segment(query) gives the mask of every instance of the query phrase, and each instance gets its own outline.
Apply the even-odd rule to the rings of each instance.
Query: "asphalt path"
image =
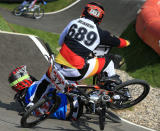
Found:
[[[82,0],[72,7],[64,11],[57,13],[53,15],[52,14],[48,15],[45,15],[42,19],[38,20],[35,20],[30,18],[15,16],[11,14],[12,13],[1,9],[0,8],[0,12],[3,16],[8,22],[16,24],[21,25],[28,27],[56,33],[61,33],[61,32],[63,29],[72,19],[77,18],[81,15],[82,9],[86,3],[91,2],[91,0]],[[144,2],[144,0],[93,0],[101,3],[104,7],[105,11],[105,15],[102,23],[100,26],[104,29],[108,30],[114,34],[119,35],[120,35],[130,22],[134,20],[136,17],[137,12],[138,10]]]
[[[20,35],[4,33],[0,33],[0,77],[1,75],[0,82],[0,131],[34,131],[32,130],[41,131],[48,131],[52,130],[59,131],[77,131],[81,130],[86,131],[95,131],[99,130],[98,121],[98,116],[89,116],[93,119],[89,120],[84,116],[78,121],[74,122],[58,120],[50,119],[38,125],[34,128],[30,129],[24,128],[26,129],[20,127],[20,121],[21,117],[16,113],[21,110],[18,103],[14,102],[13,98],[15,94],[9,87],[8,81],[8,76],[11,71],[16,67],[22,65],[27,65],[27,71],[38,79],[45,73],[48,67],[48,63],[35,43],[29,36]],[[43,30],[56,33],[60,33],[64,27],[71,19],[75,18],[80,15],[81,9],[89,0],[81,0],[79,3],[63,12],[57,14],[47,15],[42,19],[37,21],[29,18],[14,16],[9,12],[0,8],[0,12],[3,16],[8,22],[17,24],[29,27]],[[104,22],[101,26],[110,30],[115,34],[119,34],[125,29],[129,22],[130,22],[135,18],[137,10],[143,2],[139,0],[106,0],[100,1],[102,0],[96,0],[103,4],[106,10],[106,16]],[[134,131],[147,131],[147,129],[124,122],[120,123],[115,123],[107,119],[106,122],[105,131],[109,130],[110,131],[129,131],[127,130]]]

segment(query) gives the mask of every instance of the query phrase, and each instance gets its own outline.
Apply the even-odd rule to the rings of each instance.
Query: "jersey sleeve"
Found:
[[[111,34],[107,31],[103,31],[103,30],[99,28],[100,40],[100,44],[107,45],[112,47],[116,47],[121,48],[125,47],[129,45],[129,41],[125,40],[125,39],[117,37]]]
[[[62,46],[63,43],[66,35],[67,35],[68,32],[72,22],[70,22],[64,29],[60,35],[59,41],[59,45]]]

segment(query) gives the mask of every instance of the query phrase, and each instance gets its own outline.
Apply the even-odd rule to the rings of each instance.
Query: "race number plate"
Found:
[[[67,83],[68,83],[65,79],[63,75],[57,70],[56,65],[53,69],[52,67],[52,71],[50,73],[51,81],[55,86],[58,91],[63,93]]]

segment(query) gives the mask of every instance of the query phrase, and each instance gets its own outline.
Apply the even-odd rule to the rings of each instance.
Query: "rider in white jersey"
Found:
[[[80,18],[71,21],[64,29],[60,36],[59,43],[61,47],[59,53],[56,58],[56,66],[61,73],[62,73],[65,78],[65,79],[70,80],[70,82],[78,81],[87,78],[96,74],[96,73],[105,72],[107,73],[107,78],[119,80],[120,81],[118,76],[116,75],[114,67],[114,64],[111,58],[107,55],[101,58],[96,58],[98,57],[91,56],[92,52],[100,45],[108,45],[112,47],[117,47],[121,48],[126,47],[130,44],[129,41],[122,38],[119,38],[112,35],[107,31],[102,30],[99,26],[99,25],[102,21],[104,14],[104,8],[98,3],[92,2],[87,4],[82,12],[82,14]],[[42,84],[40,84],[39,85],[35,93],[35,97],[32,102],[36,102],[36,97],[42,95],[41,91],[43,90],[43,92],[48,88]],[[44,81],[49,81],[47,80],[51,78],[51,71],[53,70],[48,69],[47,73],[44,76],[41,81],[43,81],[41,83]]]
[[[88,4],[87,4],[84,9],[80,18],[71,21],[66,27],[61,34],[59,41],[59,46],[60,44],[61,48],[57,57],[56,58],[56,62],[61,65],[62,65],[61,71],[64,76],[68,79],[78,81],[76,80],[81,80],[99,73],[102,71],[107,73],[107,77],[118,78],[115,72],[114,68],[114,64],[112,60],[111,60],[109,56],[105,56],[102,58],[98,58],[94,56],[90,56],[95,49],[100,45],[107,45],[113,47],[118,47],[120,48],[125,47],[129,45],[129,41],[126,40],[121,38],[118,38],[112,35],[107,31],[102,30],[99,26],[102,20],[104,15],[104,10],[103,8],[100,4],[92,2]],[[73,72],[72,74],[67,72]],[[63,68],[64,65],[65,68]]]
[[[128,46],[130,43],[126,39],[116,37],[112,35],[107,31],[102,30],[99,26],[103,18],[104,14],[104,9],[99,3],[91,2],[86,5],[84,9],[80,18],[73,20],[68,24],[60,35],[59,44],[61,48],[56,58],[56,64],[55,64],[57,68],[65,78],[65,79],[70,81],[71,83],[75,83],[75,82],[86,78],[92,76],[101,72],[105,72],[107,74],[106,78],[118,79],[119,80],[115,72],[114,64],[111,58],[107,55],[103,57],[99,58],[92,55],[94,50],[100,45],[107,45],[113,47],[118,47],[120,48]],[[50,89],[52,81],[51,78],[52,71],[50,67],[46,73],[39,82],[33,83],[29,88],[29,92],[27,98],[29,102],[27,106],[32,105],[36,102]],[[66,102],[61,103],[64,112],[60,111],[61,113],[58,112],[57,114],[67,114],[68,105],[75,105],[71,103],[76,103],[75,106],[70,107],[72,113],[72,117],[75,116],[80,116],[76,114],[80,111],[79,101],[76,100],[76,98],[72,98],[72,102],[63,94],[61,98]],[[11,84],[14,89],[18,87],[13,85],[14,81],[10,80]],[[55,118],[61,118],[66,119],[65,115],[63,115],[64,117],[59,116]],[[74,112],[72,110],[76,111]]]

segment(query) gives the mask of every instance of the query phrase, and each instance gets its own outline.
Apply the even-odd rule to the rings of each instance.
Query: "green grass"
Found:
[[[31,28],[24,27],[19,25],[7,23],[1,16],[0,14],[0,30],[5,31],[13,32],[18,33],[30,34],[38,36],[39,38],[45,42],[49,43],[51,47],[55,54],[57,54],[58,51],[55,49],[58,48],[58,44],[59,34],[54,34],[50,32],[47,32]]]
[[[74,0],[56,0],[52,2],[48,2],[47,5],[43,6],[45,10],[45,12],[50,12],[55,11],[61,9],[62,9],[67,6],[76,1]],[[62,3],[63,3],[63,4],[62,5]]]
[[[13,24],[9,24],[9,25],[12,29],[14,32],[19,33],[30,34],[38,36],[39,38],[45,42],[49,43],[53,51],[53,52],[57,54],[57,52],[56,48],[60,47],[58,45],[59,34],[54,34],[50,32],[47,32],[31,28],[29,28]]]
[[[138,36],[135,30],[135,19],[127,28],[122,34],[121,37],[126,39],[130,40],[131,44],[129,47],[121,49],[116,49],[114,48],[113,52],[116,53],[120,54],[124,57],[126,64],[121,68],[124,70],[129,73],[132,77],[141,79],[145,80],[155,87],[159,87],[160,89],[160,57],[159,55],[155,53],[155,51],[143,42]]]
[[[16,3],[1,3],[0,1],[0,8],[4,8],[7,9],[12,10],[20,4]]]
[[[57,52],[56,48],[58,48],[58,43],[59,35],[57,34],[55,34],[48,32],[43,31],[30,28],[28,28],[21,26],[13,24],[7,23],[0,15],[0,30],[9,31],[11,32],[22,33],[35,35],[37,36],[41,39],[50,44],[52,49],[53,49],[54,53],[58,53]],[[49,12],[59,10],[69,5],[75,1],[76,0],[56,0],[52,2],[48,2],[47,5],[43,6],[45,8],[45,12]],[[11,10],[12,10],[19,5],[21,4],[19,3],[0,3],[0,8],[5,8]]]
[[[67,6],[74,2],[76,0],[55,0],[52,2],[47,2],[47,5],[42,5],[42,8],[46,9],[45,10],[45,12],[49,12],[56,11],[62,9]],[[4,3],[0,2],[0,8],[5,8],[10,10],[11,11],[16,7],[20,5],[20,3]]]
[[[3,19],[4,18],[0,16],[0,30],[7,31],[12,31],[9,27],[7,22]]]

